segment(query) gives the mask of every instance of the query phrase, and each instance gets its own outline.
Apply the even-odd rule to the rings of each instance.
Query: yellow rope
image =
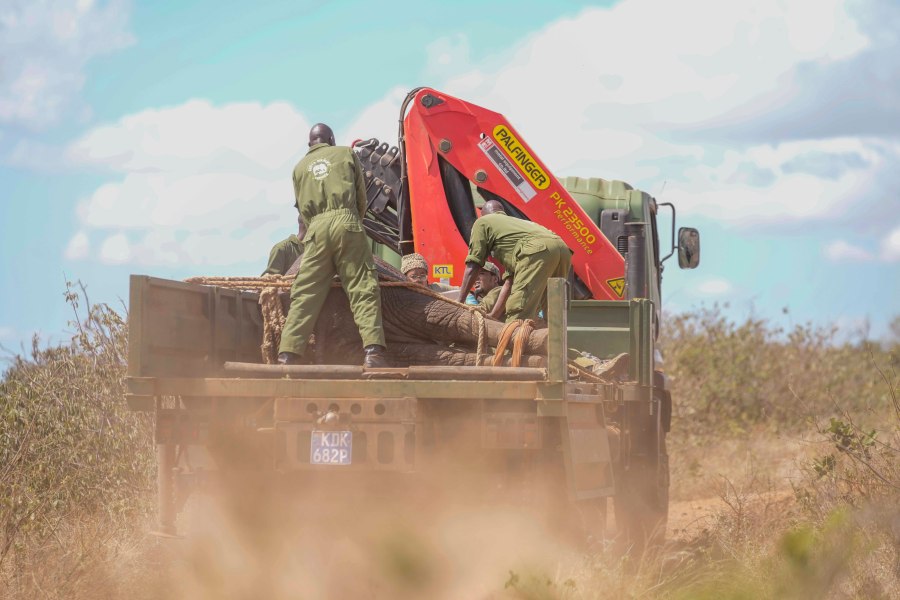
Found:
[[[514,342],[512,354],[511,365],[516,367],[521,366],[521,362],[524,351],[524,347],[534,328],[535,322],[530,319],[526,319],[522,324],[515,332],[514,337]]]
[[[519,327],[523,322],[520,320],[515,320],[505,324],[505,325],[501,331],[492,361],[492,366],[502,366],[502,358],[510,341]]]

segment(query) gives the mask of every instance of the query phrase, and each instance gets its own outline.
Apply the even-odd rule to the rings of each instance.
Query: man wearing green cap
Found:
[[[571,264],[571,251],[559,236],[538,224],[529,221],[508,216],[500,202],[493,200],[484,203],[481,217],[474,223],[471,232],[465,270],[458,300],[463,303],[488,255],[492,255],[505,269],[503,289],[509,286],[508,300],[501,291],[495,310],[505,303],[506,321],[535,318],[544,300],[549,277],[567,277]]]
[[[371,249],[361,222],[367,205],[363,170],[351,148],[336,146],[332,129],[321,122],[311,128],[309,138],[309,151],[294,169],[293,178],[296,206],[308,229],[303,242],[304,250],[302,266],[292,286],[290,308],[282,333],[278,359],[279,364],[299,364],[331,285],[333,276],[338,273],[365,348],[365,368],[388,367],[382,321],[380,295]]]
[[[476,276],[472,293],[478,307],[490,317],[502,321],[504,314],[504,309],[511,287],[512,279],[507,279],[508,284],[505,286],[501,285],[501,275],[498,267],[487,260]],[[502,302],[498,302],[502,293],[504,295]]]

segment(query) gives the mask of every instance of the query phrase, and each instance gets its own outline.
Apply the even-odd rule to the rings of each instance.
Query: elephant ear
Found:
[[[292,276],[292,277],[296,276],[299,271],[302,260],[302,253],[294,262],[285,274],[285,276]]]

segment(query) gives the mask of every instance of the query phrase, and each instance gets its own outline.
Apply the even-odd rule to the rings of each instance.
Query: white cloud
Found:
[[[666,186],[662,200],[676,202],[680,214],[703,215],[735,226],[873,217],[860,203],[880,203],[900,172],[900,145],[895,138],[853,131],[844,135],[809,133],[806,127],[829,122],[828,104],[816,106],[779,128],[770,141],[763,122],[794,102],[803,85],[802,74],[814,70],[827,76],[880,49],[843,2],[785,3],[774,0],[655,2],[651,0],[626,0],[609,9],[593,8],[550,24],[500,55],[487,58],[461,73],[471,59],[466,37],[440,39],[429,47],[427,72],[441,83],[437,88],[505,115],[558,176],[577,175],[622,179],[654,193]],[[77,216],[87,237],[108,240],[99,248],[102,259],[150,264],[226,265],[263,256],[269,243],[294,228],[289,170],[304,151],[308,121],[287,103],[214,105],[200,99],[177,106],[143,111],[89,131],[66,151],[67,161],[110,170],[117,174],[80,203]],[[398,86],[361,112],[338,136],[339,143],[372,136],[396,145],[397,116],[408,86]],[[729,293],[728,281],[707,281],[709,295]],[[882,255],[898,256],[894,237],[887,238]],[[890,53],[880,52],[878,64],[897,65]],[[761,139],[745,136],[747,131],[766,131]],[[635,30],[652,43],[634,41]],[[847,259],[847,247],[834,251]]]
[[[824,246],[824,254],[829,260],[837,262],[841,261],[860,262],[865,262],[879,260],[885,262],[893,262],[900,261],[900,226],[888,233],[881,241],[880,253],[877,254],[843,240],[836,240]]]
[[[102,244],[99,256],[102,262],[113,264],[121,264],[129,261],[132,257],[132,253],[131,246],[127,237],[123,233],[118,233],[107,238]]]
[[[107,236],[97,255],[102,262],[119,263],[219,266],[264,259],[271,241],[292,232],[296,226],[290,171],[305,149],[309,125],[306,119],[285,103],[239,103],[217,106],[205,101],[193,100],[176,107],[149,110],[125,117],[117,122],[92,129],[69,147],[67,154],[71,162],[113,171],[118,177],[101,185],[77,207],[77,215],[85,234],[94,231]]]
[[[84,231],[78,231],[70,240],[65,250],[64,255],[67,260],[78,260],[87,258],[90,252],[90,241],[87,235]]]
[[[874,257],[869,251],[849,243],[843,240],[837,240],[825,246],[824,253],[827,259],[836,262],[847,261],[856,262],[871,261]]]
[[[881,256],[884,260],[889,262],[900,261],[900,227],[897,227],[888,234],[883,241],[881,246],[882,252]]]
[[[720,278],[716,278],[712,279],[709,279],[697,285],[696,290],[699,294],[709,296],[724,296],[730,294],[734,289],[734,287],[728,280]]]
[[[699,163],[684,170],[681,177],[668,182],[665,199],[675,202],[683,213],[700,214],[737,225],[747,226],[774,221],[834,220],[846,215],[856,201],[880,195],[881,183],[885,177],[891,177],[900,164],[900,144],[878,140],[841,138],[829,140],[813,140],[726,150],[717,165]],[[829,173],[821,174],[798,168],[810,155],[838,161],[848,153],[848,147],[859,161]]]
[[[761,143],[729,138],[749,130],[805,93],[799,76],[812,68],[828,72],[877,49],[843,1],[783,3],[776,0],[721,2],[713,0],[662,3],[651,0],[627,0],[607,9],[593,8],[555,22],[521,41],[504,62],[492,57],[467,72],[451,77],[437,88],[506,115],[558,176],[576,175],[623,179],[652,193],[665,185],[665,200],[675,201],[684,214],[700,214],[736,225],[837,219],[863,213],[853,207],[860,202],[872,202],[884,193],[886,179],[900,171],[900,143],[871,135],[807,135],[800,124],[784,126],[774,142]],[[352,126],[351,131],[371,131],[373,127],[354,129],[368,121],[393,122],[404,91],[394,89]],[[795,118],[806,123],[826,123],[842,110],[825,104]],[[463,55],[466,47],[446,40],[434,45],[429,70],[440,64],[441,50],[458,47]],[[653,44],[634,42],[634,31]]]
[[[398,119],[401,106],[410,88],[402,86],[395,86],[380,100],[364,108],[356,118],[345,129],[341,136],[348,144],[358,138],[366,139],[374,137],[393,146],[397,145],[398,131]]]
[[[128,29],[128,4],[122,0],[97,3],[82,0],[76,3],[62,0],[12,0],[0,6],[0,56],[2,60],[0,71],[0,124],[24,125],[31,128],[39,128],[55,123],[71,109],[84,83],[84,67],[91,59],[129,45],[134,41]]]

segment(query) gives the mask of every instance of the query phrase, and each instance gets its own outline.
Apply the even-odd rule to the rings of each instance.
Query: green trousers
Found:
[[[334,274],[339,275],[344,292],[347,294],[352,312],[364,345],[385,345],[379,288],[370,246],[360,221],[351,209],[336,209],[315,216],[308,225],[308,231],[303,241],[304,249],[301,266],[291,290],[291,304],[282,333],[279,352],[289,352],[302,355],[329,292]]]
[[[506,322],[521,319],[534,319],[541,307],[546,305],[546,291],[548,279],[552,277],[567,277],[571,264],[571,251],[561,239],[552,237],[541,237],[522,240],[517,248],[513,284],[506,305]]]

